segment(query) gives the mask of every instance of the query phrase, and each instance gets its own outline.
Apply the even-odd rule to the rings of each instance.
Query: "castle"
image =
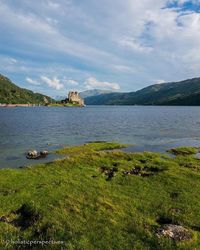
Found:
[[[68,94],[68,98],[67,98],[64,100],[62,102],[74,104],[78,104],[80,106],[84,106],[84,101],[79,95],[77,91],[70,91]]]

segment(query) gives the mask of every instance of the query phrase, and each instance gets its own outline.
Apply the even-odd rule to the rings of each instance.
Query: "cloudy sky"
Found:
[[[200,76],[200,0],[189,1],[185,0],[53,0],[0,0],[0,72],[10,78],[20,86],[53,96],[64,95],[69,90],[81,90],[97,88],[119,91],[134,91],[151,84],[169,81],[175,81]]]

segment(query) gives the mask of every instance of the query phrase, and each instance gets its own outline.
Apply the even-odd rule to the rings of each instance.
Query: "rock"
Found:
[[[110,181],[114,176],[114,171],[111,170],[111,171],[107,173],[107,176],[106,181]]]
[[[9,222],[9,221],[8,217],[4,216],[3,215],[0,219],[0,222]]]
[[[107,176],[106,181],[110,181],[115,175],[115,172],[118,172],[118,169],[115,167],[111,169],[106,173]]]
[[[44,150],[40,152],[40,155],[43,156],[47,156],[48,155],[48,151]]]
[[[192,238],[192,235],[190,231],[182,226],[178,225],[170,224],[165,224],[160,228],[158,229],[157,236],[160,237],[164,236],[165,237],[172,239],[176,241],[179,241],[188,240]]]
[[[180,213],[182,210],[183,209],[177,208],[171,208],[170,211],[172,213]]]
[[[26,158],[29,159],[37,159],[46,157],[48,155],[48,151],[44,150],[39,153],[35,150],[31,151],[28,151]]]
[[[123,176],[128,175],[135,175],[143,177],[149,177],[161,171],[164,171],[161,169],[156,168],[158,167],[143,167],[143,168],[139,166],[137,166],[133,167],[130,171],[123,171]]]
[[[38,152],[35,150],[31,150],[33,151],[28,151],[27,156],[25,156],[29,159],[33,159],[37,157],[38,156]]]
[[[105,166],[101,166],[100,169],[99,169],[101,173],[107,173],[109,169],[107,169],[109,168]]]

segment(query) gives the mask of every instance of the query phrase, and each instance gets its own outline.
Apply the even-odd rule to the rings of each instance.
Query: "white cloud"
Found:
[[[20,11],[18,12],[7,5],[3,4],[0,7],[0,17],[1,15],[0,25],[2,22],[2,26],[7,27],[8,33],[19,33],[22,35],[14,37],[16,38],[18,44],[22,42],[38,51],[39,50],[46,51],[47,54],[49,50],[50,51],[56,53],[61,53],[64,55],[68,54],[79,58],[93,62],[98,62],[110,60],[117,60],[117,56],[111,53],[106,50],[97,48],[91,44],[79,41],[78,39],[74,39],[70,36],[61,31],[60,28],[55,26],[54,24],[58,23],[57,17],[55,18],[48,16],[45,18],[37,15],[30,12],[24,13]],[[63,6],[64,14],[68,13],[68,9],[66,9],[67,4]],[[50,2],[49,3],[50,6],[57,6],[57,4]],[[75,19],[75,17],[72,18]]]
[[[66,82],[69,84],[77,86],[78,84],[78,82],[74,80],[70,79]]]
[[[18,61],[14,58],[10,58],[10,62],[14,64],[18,63],[16,62]]]
[[[52,19],[54,18],[47,17],[46,20],[49,24],[53,24],[54,25],[58,24],[58,20],[56,19]]]
[[[57,9],[61,6],[59,4],[52,1],[48,1],[48,6],[53,9]]]
[[[181,6],[190,0],[124,0],[103,0],[99,1],[87,0],[83,1],[59,0],[55,1],[51,0],[30,1],[20,0],[20,5],[11,0],[0,0],[0,32],[4,35],[0,42],[1,50],[5,51],[4,56],[0,56],[0,71],[17,75],[23,75],[20,80],[28,76],[42,75],[44,79],[41,81],[51,87],[52,91],[65,89],[67,86],[92,87],[96,85],[98,87],[118,89],[118,80],[124,90],[133,90],[144,87],[153,79],[166,79],[172,81],[200,75],[200,14],[191,8],[186,11]],[[101,79],[105,79],[109,76],[109,82],[101,82],[89,76],[94,75]],[[166,8],[169,2],[178,3],[178,7]],[[193,4],[200,4],[200,0],[193,0]],[[80,86],[85,79],[89,84]],[[40,88],[48,89],[44,83]],[[54,75],[59,75],[59,77],[49,77]],[[65,79],[63,75],[71,77]],[[78,82],[72,79],[78,79]]]
[[[130,49],[136,52],[139,52],[146,53],[150,52],[154,49],[151,47],[143,45],[136,41],[136,39],[132,38],[125,38],[121,40],[120,39],[119,44],[122,46]]]
[[[65,81],[67,82],[65,83],[76,86],[80,84],[76,81],[72,79],[69,79]]]
[[[120,72],[127,73],[132,73],[136,71],[132,68],[128,66],[124,65],[113,65],[113,68]]]
[[[57,77],[53,77],[52,79],[47,77],[48,76],[41,76],[41,80],[48,85],[48,86],[57,90],[60,90],[64,88],[64,86]]]
[[[90,78],[86,79],[85,84],[86,89],[92,89],[97,88],[104,89],[119,90],[120,88],[119,84],[117,83],[107,82],[103,82],[99,81],[95,78],[93,77],[88,77]]]
[[[167,82],[165,80],[159,79],[157,81],[156,79],[156,84],[161,84]]]
[[[31,84],[34,85],[40,85],[40,83],[39,83],[35,80],[29,77],[26,77],[26,81]]]

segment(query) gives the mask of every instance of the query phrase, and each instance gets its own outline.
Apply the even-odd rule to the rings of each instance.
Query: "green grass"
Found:
[[[66,159],[23,169],[5,169],[0,171],[0,218],[4,220],[0,222],[0,240],[2,249],[6,249],[4,241],[21,239],[32,240],[48,240],[63,241],[63,245],[48,245],[45,249],[118,249],[137,249],[160,249],[200,249],[200,201],[199,197],[200,179],[200,160],[191,155],[178,155],[174,159],[165,154],[145,152],[139,153],[126,153],[119,150],[113,150],[127,146],[115,143],[98,142],[86,144],[82,146],[67,147],[56,152],[68,155]],[[156,231],[160,226],[158,222],[158,218],[168,218],[174,223],[182,225],[190,230],[193,236],[190,241],[176,242],[166,238],[157,238]],[[136,167],[141,169],[141,175],[124,175],[124,173]],[[114,170],[114,177],[108,180],[108,172]],[[38,246],[32,249],[43,249]],[[17,249],[10,245],[10,249]]]
[[[92,154],[93,153],[97,151],[104,151],[115,150],[125,148],[129,145],[125,144],[120,144],[116,142],[106,142],[101,141],[97,142],[93,142],[87,143],[83,145],[77,146],[69,146],[58,150],[54,152],[58,154],[74,155],[88,153]]]
[[[179,148],[175,148],[168,150],[168,152],[173,154],[176,155],[193,155],[198,153],[200,149],[197,147],[177,147]]]

